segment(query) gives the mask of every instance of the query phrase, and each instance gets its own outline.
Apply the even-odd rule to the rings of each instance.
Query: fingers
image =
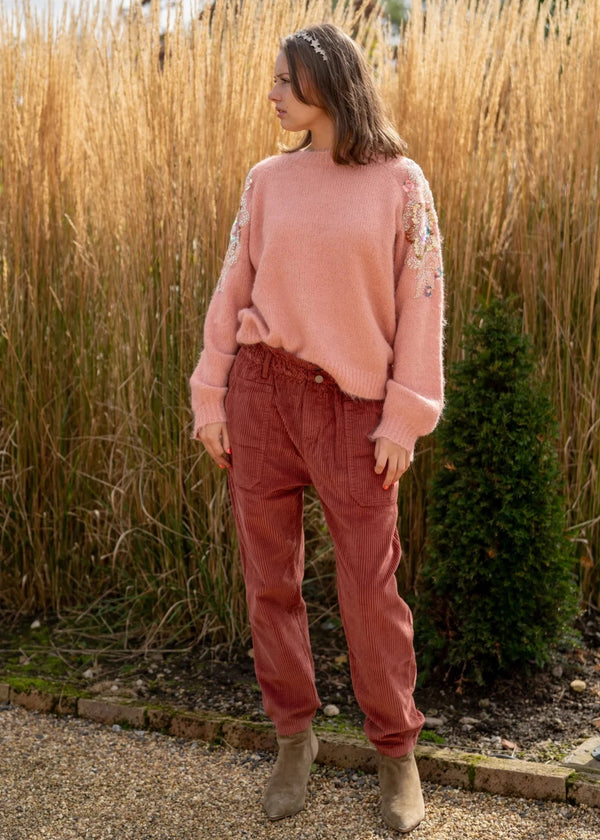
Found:
[[[228,427],[226,423],[224,423],[222,431],[222,443],[224,452],[229,456],[231,455],[231,449],[228,431]]]
[[[388,459],[387,453],[382,443],[383,438],[378,438],[375,442],[375,458],[376,462],[375,467],[375,471],[378,475],[382,474],[386,466]]]
[[[388,459],[388,469],[384,481],[384,489],[391,487],[396,482],[397,482],[408,468],[408,464],[404,458],[400,457],[396,459]]]
[[[384,489],[388,489],[395,482],[399,479],[403,471],[400,467],[398,458],[394,455],[390,455],[388,458],[387,467],[383,485]]]
[[[197,436],[203,444],[209,455],[221,469],[229,468],[231,464],[230,459],[230,448],[229,437],[226,423],[213,423],[205,426],[200,429]]]
[[[410,455],[408,451],[401,446],[385,438],[378,438],[375,443],[375,471],[379,476],[385,472],[383,483],[383,487],[386,491],[405,473],[410,464]]]

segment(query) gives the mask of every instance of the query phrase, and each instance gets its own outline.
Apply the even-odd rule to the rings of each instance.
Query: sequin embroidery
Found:
[[[241,200],[240,207],[232,226],[230,234],[229,243],[217,286],[217,291],[222,291],[224,287],[227,275],[232,266],[238,262],[241,234],[241,230],[250,221],[250,214],[247,205],[247,195],[252,183],[252,176],[250,172],[246,179],[245,185]]]
[[[408,197],[403,217],[404,228],[410,247],[406,262],[407,266],[416,271],[416,289],[414,297],[431,297],[435,286],[435,282],[442,279],[441,246],[437,218],[429,192],[429,187],[419,167],[410,160],[408,167],[408,175],[402,186]]]

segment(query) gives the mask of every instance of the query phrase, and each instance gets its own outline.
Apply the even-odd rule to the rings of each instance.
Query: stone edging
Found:
[[[142,706],[130,703],[55,694],[38,690],[19,691],[0,681],[0,702],[15,704],[33,711],[72,715],[106,724],[118,724],[133,728],[164,732],[172,736],[225,744],[234,748],[275,751],[276,739],[272,725],[265,723],[254,723],[225,716],[194,712],[167,707]],[[490,757],[420,744],[415,751],[422,781],[506,796],[515,796],[541,800],[551,800],[600,807],[600,779],[597,774],[578,773],[564,766]],[[364,738],[322,731],[315,727],[321,745],[317,761],[322,764],[371,772],[376,770],[376,751]]]

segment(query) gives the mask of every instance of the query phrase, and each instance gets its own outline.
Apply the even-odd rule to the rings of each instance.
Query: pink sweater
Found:
[[[434,430],[443,405],[442,343],[443,309],[442,260],[437,219],[429,186],[417,164],[404,157],[357,167],[336,165],[328,152],[301,151],[265,159],[250,170],[215,294],[206,313],[203,352],[190,380],[195,435],[207,423],[225,421],[224,401],[230,371],[239,345],[262,342],[315,364],[332,375],[344,392],[362,399],[384,399],[382,421],[371,437],[387,437],[412,452],[417,438]]]

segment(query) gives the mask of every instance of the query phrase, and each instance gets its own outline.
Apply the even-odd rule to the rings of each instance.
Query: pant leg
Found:
[[[262,376],[260,367],[249,363],[244,352],[240,351],[231,374],[226,406],[232,451],[232,467],[228,475],[245,581],[247,602],[253,640],[255,669],[262,692],[265,712],[273,721],[279,735],[291,735],[308,728],[320,704],[315,685],[314,665],[310,645],[306,608],[301,589],[304,570],[304,539],[302,523],[303,489],[310,479],[277,409],[272,375]]]
[[[301,376],[269,376],[264,382],[256,368],[247,367],[242,349],[233,368],[226,405],[234,458],[230,481],[246,581],[248,602],[255,646],[255,664],[267,712],[282,735],[293,734],[308,726],[320,704],[314,685],[314,671],[301,586],[304,562],[299,488],[313,482],[320,496],[336,548],[340,607],[349,646],[352,675],[357,699],[366,716],[365,730],[372,743],[384,754],[397,757],[409,751],[416,741],[424,718],[415,708],[413,694],[416,673],[410,609],[398,595],[395,574],[401,553],[397,532],[397,488],[383,492],[383,478],[374,474],[374,446],[367,436],[378,424],[382,403],[349,399],[322,370]]]
[[[338,427],[337,436],[344,442],[334,461],[326,462],[327,453],[321,450],[319,461],[323,468],[314,477],[336,550],[338,593],[341,615],[349,648],[351,671],[356,698],[365,714],[365,734],[380,752],[395,757],[402,756],[414,747],[424,720],[414,703],[413,694],[416,678],[412,615],[408,606],[399,595],[395,574],[401,555],[400,543],[397,531],[397,489],[383,490],[383,477],[374,473],[374,444],[366,437],[378,424],[382,406],[375,401],[354,401],[341,396],[336,414]]]

